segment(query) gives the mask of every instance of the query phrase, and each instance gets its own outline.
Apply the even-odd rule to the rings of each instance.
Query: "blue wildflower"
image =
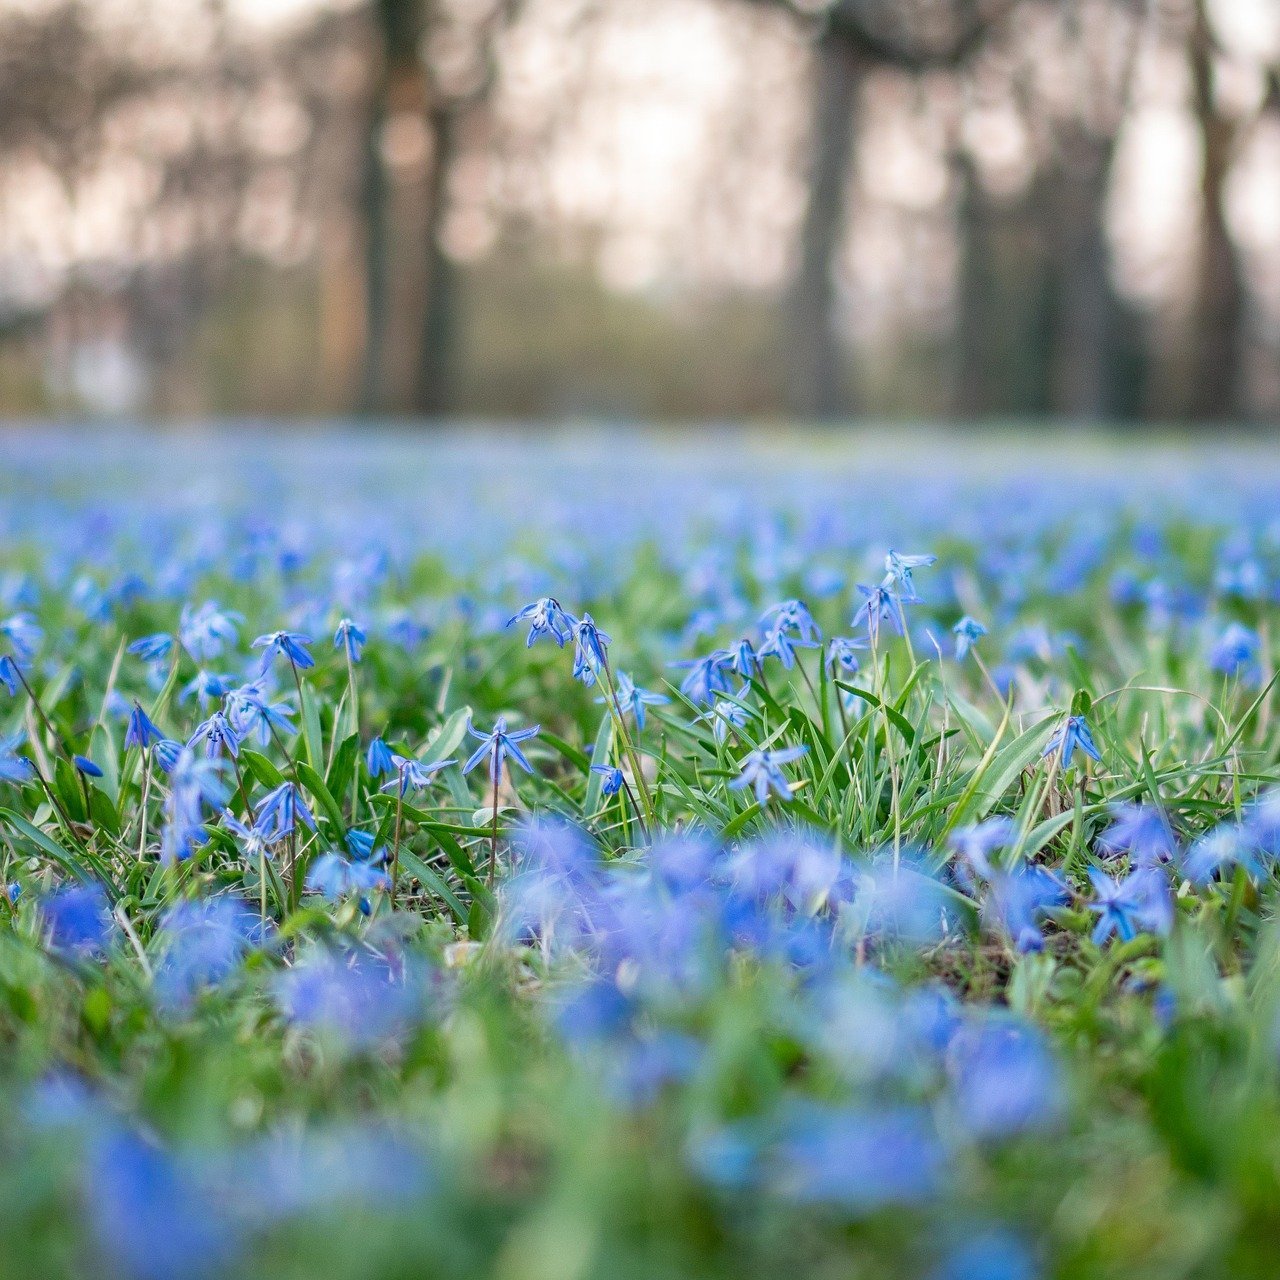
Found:
[[[115,924],[105,892],[97,885],[74,884],[61,887],[41,899],[39,905],[46,931],[47,943],[52,950],[79,956],[100,955],[105,951],[115,929]]]
[[[198,661],[219,657],[227,644],[234,645],[238,637],[238,623],[243,620],[238,613],[222,610],[216,602],[208,601],[193,610],[190,605],[184,606],[180,619],[178,635],[183,645]]]
[[[1260,674],[1261,641],[1257,633],[1237,622],[1232,622],[1210,648],[1208,662],[1211,669],[1225,675],[1238,676],[1249,682],[1255,682]]]
[[[174,646],[174,637],[166,633],[157,633],[140,638],[127,646],[127,652],[149,662],[159,662],[168,657]]]
[[[646,706],[668,704],[670,700],[667,696],[641,688],[635,684],[631,676],[621,671],[615,675],[615,690],[618,708],[623,715],[629,712],[633,715],[638,730],[644,731],[646,722]],[[607,698],[596,698],[597,703],[607,703]]]
[[[162,740],[164,736],[162,732],[154,723],[139,703],[135,701],[129,714],[128,725],[124,743],[126,750],[132,747],[137,747],[144,750],[154,742]]]
[[[804,602],[797,599],[788,599],[772,606],[761,615],[760,622],[761,627],[766,629],[766,620],[774,619],[771,629],[791,632],[795,632],[802,647],[814,647],[822,641],[822,633]]]
[[[1152,804],[1120,803],[1111,806],[1111,823],[1098,839],[1099,846],[1112,855],[1128,852],[1135,866],[1150,866],[1171,861],[1176,854],[1177,844],[1167,819],[1159,808]]]
[[[25,612],[20,612],[0,622],[0,634],[8,638],[18,661],[25,664],[31,661],[43,639],[44,633],[32,614]]]
[[[396,754],[391,757],[397,775],[384,785],[383,790],[398,789],[398,794],[403,796],[408,788],[424,789],[429,785],[434,774],[448,766],[455,764],[456,760],[452,758],[440,761],[426,762]]]
[[[527,772],[533,773],[532,766],[522,752],[518,744],[533,738],[541,731],[539,725],[508,733],[505,717],[498,717],[490,733],[484,734],[475,729],[468,718],[467,733],[481,741],[481,745],[463,766],[463,772],[468,773],[483,760],[489,758],[490,781],[496,786],[501,776],[503,761],[509,757],[517,763]]]
[[[395,772],[394,755],[381,737],[377,737],[371,743],[367,752],[366,763],[370,777],[375,780]]]
[[[1089,728],[1083,716],[1069,715],[1061,726],[1055,731],[1041,754],[1046,757],[1054,753],[1059,753],[1061,767],[1066,769],[1071,767],[1074,754],[1077,748],[1085,755],[1096,761],[1101,761],[1101,755],[1096,746]]]
[[[286,781],[267,793],[257,807],[258,823],[262,829],[271,831],[273,840],[281,840],[293,832],[299,820],[313,831],[317,830],[315,820],[297,785],[291,781]]]
[[[857,589],[863,597],[863,602],[852,618],[851,625],[855,627],[864,624],[873,643],[877,640],[882,623],[887,622],[896,634],[903,635],[904,621],[899,600],[882,585],[873,587],[858,583]]]
[[[224,713],[220,711],[215,713],[199,724],[187,744],[193,747],[202,742],[205,746],[205,752],[208,757],[217,757],[225,753],[234,758],[238,758],[240,746],[240,736]]]
[[[23,740],[23,734],[19,732],[0,739],[0,781],[21,784],[31,779],[35,774],[35,769],[30,760],[16,753]]]
[[[542,634],[551,637],[561,649],[572,636],[578,620],[563,609],[557,600],[551,597],[544,597],[525,606],[506,623],[507,627],[521,621],[528,621],[530,625],[525,647],[530,647]]]
[[[367,635],[364,629],[349,618],[343,618],[338,624],[334,635],[333,644],[335,649],[343,649],[348,660],[354,664],[361,662],[363,647],[367,641]]]
[[[758,652],[760,658],[777,657],[785,670],[792,670],[797,659],[795,651],[796,647],[809,648],[817,647],[817,641],[806,641],[801,637],[792,637],[790,633],[778,626],[764,637]]]
[[[1134,871],[1123,881],[1118,881],[1096,868],[1089,868],[1089,875],[1095,891],[1096,898],[1089,906],[1099,917],[1091,936],[1096,945],[1101,945],[1114,933],[1122,941],[1129,941],[1142,931],[1165,935],[1172,927],[1173,907],[1167,882],[1160,871],[1148,868]]]
[[[825,660],[828,672],[833,676],[840,674],[852,675],[858,671],[860,666],[858,652],[867,649],[867,643],[861,639],[845,637],[833,637],[828,643]]]
[[[6,689],[11,696],[16,696],[20,681],[19,671],[13,658],[7,654],[0,658],[0,682]]]
[[[805,754],[809,748],[803,745],[779,750],[752,750],[741,762],[741,771],[738,777],[728,784],[731,791],[753,787],[757,803],[762,806],[766,805],[771,793],[785,800],[791,799],[792,786],[780,769],[782,765],[795,761]]]
[[[952,633],[955,637],[955,648],[954,652],[956,661],[963,661],[978,640],[987,634],[987,628],[969,615],[965,615],[952,627]]]
[[[314,667],[314,659],[304,646],[311,643],[309,636],[299,633],[280,630],[257,637],[251,647],[264,649],[260,670],[265,674],[277,656],[284,657],[297,671]]]
[[[732,665],[732,656],[727,650],[718,649],[701,658],[676,662],[670,665],[676,668],[686,668],[689,672],[680,685],[681,691],[689,700],[698,705],[710,705],[718,693],[730,693],[732,688],[726,672]]]
[[[305,886],[308,891],[319,893],[331,902],[350,896],[389,890],[391,884],[390,875],[367,862],[348,859],[338,852],[329,851],[316,858],[309,867]]]
[[[611,640],[610,636],[599,630],[589,613],[585,613],[574,625],[572,633],[575,647],[572,676],[589,687],[595,683],[597,672],[606,665],[607,648]]]
[[[591,772],[601,775],[605,780],[602,786],[602,791],[605,796],[613,796],[623,789],[625,782],[624,776],[621,769],[615,765],[591,765]]]
[[[76,754],[72,757],[74,765],[79,772],[87,777],[100,778],[104,776],[103,770],[91,759],[85,756]]]
[[[897,585],[903,598],[912,601],[916,600],[912,575],[915,569],[932,566],[936,562],[937,556],[928,554],[914,555],[902,555],[891,549],[885,557],[885,577],[881,585],[888,587]]]

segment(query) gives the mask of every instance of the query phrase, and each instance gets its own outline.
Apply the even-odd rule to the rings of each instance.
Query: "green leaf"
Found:
[[[269,789],[273,789],[281,785],[287,780],[285,776],[268,758],[253,750],[242,748],[240,753],[239,760],[256,780]]]
[[[612,716],[607,710],[601,720],[588,769],[588,778],[583,807],[584,812],[589,815],[597,813],[601,805],[604,776],[590,771],[592,767],[608,764],[612,747],[614,729]]]

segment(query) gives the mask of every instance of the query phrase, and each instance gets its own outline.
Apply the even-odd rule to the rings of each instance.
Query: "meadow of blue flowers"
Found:
[[[633,434],[527,437],[207,433],[173,439],[49,434],[6,438],[0,533],[0,1273],[18,1276],[493,1276],[512,1280],[815,1275],[947,1280],[1280,1275],[1280,930],[1274,920],[1280,836],[1275,618],[1280,592],[1280,467],[1261,448],[1128,447],[1097,441],[1016,453],[1007,442],[671,439]]]

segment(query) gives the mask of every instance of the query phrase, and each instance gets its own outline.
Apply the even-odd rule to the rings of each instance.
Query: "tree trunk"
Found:
[[[414,411],[431,417],[446,414],[453,404],[452,388],[457,325],[457,267],[443,250],[441,235],[447,208],[448,180],[458,149],[461,120],[458,110],[447,106],[431,112],[432,160],[422,231],[426,281],[414,402]]]
[[[390,304],[388,287],[390,245],[388,180],[380,146],[381,136],[387,117],[388,79],[385,69],[381,69],[369,111],[362,155],[361,212],[364,240],[364,336],[356,411],[363,415],[374,415],[388,411],[386,381],[386,347]]]
[[[1215,100],[1213,39],[1204,0],[1195,0],[1188,48],[1194,111],[1201,139],[1200,238],[1196,278],[1196,300],[1191,357],[1192,378],[1187,409],[1192,417],[1202,420],[1225,420],[1238,414],[1242,406],[1243,350],[1245,335],[1245,292],[1239,255],[1226,221],[1225,190],[1231,169],[1234,134],[1233,123],[1218,110]]]
[[[791,328],[790,407],[796,414],[818,418],[833,418],[851,412],[852,402],[843,375],[836,311],[836,274],[839,254],[846,232],[848,193],[854,157],[857,115],[864,68],[860,58],[846,43],[828,34],[817,41],[808,204],[801,229],[801,258],[790,301],[789,318]]]
[[[1056,266],[1059,275],[1052,372],[1052,401],[1054,413],[1070,418],[1098,420],[1112,416],[1114,403],[1112,357],[1117,307],[1111,277],[1110,254],[1103,220],[1112,149],[1109,140],[1092,138],[1078,130],[1063,140],[1064,157],[1058,179]]]

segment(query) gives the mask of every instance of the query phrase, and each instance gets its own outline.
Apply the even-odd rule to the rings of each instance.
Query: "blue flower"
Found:
[[[73,755],[72,759],[77,770],[82,774],[88,777],[99,778],[104,776],[102,769],[88,757],[81,755]]]
[[[1181,865],[1182,874],[1193,884],[1199,887],[1206,884],[1225,868],[1238,865],[1244,868],[1248,878],[1258,884],[1268,873],[1262,849],[1246,825],[1230,823],[1211,829],[1193,843]],[[1268,860],[1272,856],[1268,850]]]
[[[970,826],[958,828],[951,833],[948,839],[950,846],[965,859],[971,872],[983,879],[990,879],[994,874],[989,855],[997,849],[1012,844],[1016,829],[1015,824],[1009,816],[999,815]]]
[[[99,955],[104,952],[115,930],[115,924],[105,892],[97,885],[74,884],[61,887],[41,899],[39,904],[46,930],[47,943],[53,950],[79,956]]]
[[[1260,673],[1259,657],[1261,652],[1261,642],[1257,633],[1237,622],[1232,622],[1211,647],[1208,660],[1211,669],[1228,676],[1238,675],[1250,682],[1255,681]]]
[[[220,756],[224,751],[233,758],[238,758],[240,745],[240,737],[225,714],[219,710],[198,725],[188,743],[191,747],[204,742],[206,755],[211,758]]]
[[[613,796],[622,790],[625,782],[622,770],[616,766],[600,764],[591,766],[591,772],[601,775],[605,780],[602,786],[602,791],[605,796]]]
[[[809,748],[803,745],[779,750],[752,750],[741,762],[741,771],[739,776],[728,784],[731,791],[752,787],[758,804],[765,806],[771,793],[785,800],[791,799],[792,786],[780,769],[782,765],[795,761],[805,754]]]
[[[834,677],[837,673],[854,674],[859,670],[860,663],[858,652],[867,649],[867,643],[861,639],[844,637],[833,637],[828,643],[825,661],[829,673]]]
[[[225,702],[226,716],[242,742],[256,732],[259,744],[266,747],[274,730],[291,735],[296,731],[291,718],[294,713],[290,705],[284,702],[269,703],[263,681],[260,679],[228,692]]]
[[[179,636],[184,647],[199,661],[215,658],[221,655],[226,645],[235,645],[238,635],[238,623],[243,620],[239,614],[222,610],[216,602],[209,601],[194,610],[188,605],[183,608],[179,625]]]
[[[287,780],[266,794],[257,807],[257,824],[264,830],[271,830],[273,840],[280,840],[291,834],[295,829],[296,824],[299,819],[312,831],[316,830],[315,820],[295,783]]]
[[[1113,933],[1126,943],[1143,931],[1165,935],[1171,930],[1173,919],[1173,906],[1165,876],[1157,869],[1141,869],[1133,872],[1123,881],[1118,881],[1096,868],[1089,868],[1089,876],[1095,891],[1095,901],[1088,905],[1099,917],[1091,936],[1096,945],[1102,945]]]
[[[20,612],[0,622],[0,633],[10,640],[16,659],[25,665],[33,658],[45,634],[31,613]]]
[[[363,895],[376,891],[389,890],[391,882],[388,874],[367,862],[349,860],[333,850],[316,857],[309,868],[305,886],[308,891],[319,893],[331,902],[354,894]]]
[[[775,657],[779,659],[785,669],[790,670],[794,667],[796,660],[796,647],[810,648],[817,647],[817,641],[806,641],[801,637],[793,638],[784,628],[778,627],[768,633],[765,637],[758,652],[760,658]]]
[[[936,555],[902,555],[891,549],[885,557],[885,576],[882,585],[886,587],[897,585],[900,589],[902,597],[907,600],[916,601],[912,576],[914,569],[932,566],[937,560]]]
[[[370,777],[375,780],[395,772],[394,755],[381,737],[377,737],[371,743],[367,752],[366,763]]]
[[[156,633],[141,638],[131,643],[126,650],[131,654],[137,656],[148,662],[156,662],[164,660],[171,653],[174,643],[174,637],[166,633]]]
[[[638,730],[643,731],[646,723],[646,706],[668,704],[670,700],[667,696],[641,688],[635,684],[631,676],[620,671],[615,676],[615,690],[618,709],[623,714],[630,712],[633,716]],[[597,703],[607,703],[607,698],[596,698]]]
[[[214,898],[180,902],[166,911],[160,922],[159,939],[161,958],[155,969],[155,988],[161,1004],[170,1007],[183,1007],[201,990],[219,984],[238,968],[246,954],[265,940],[262,921],[241,898],[230,895],[222,895]]]
[[[744,680],[750,680],[761,668],[760,658],[749,639],[743,637],[731,652],[730,668]]]
[[[333,644],[335,649],[340,648],[344,649],[347,657],[352,663],[360,663],[363,647],[367,641],[366,631],[349,618],[343,618],[338,624],[334,636]]]
[[[309,637],[304,634],[281,630],[257,637],[251,647],[264,649],[260,670],[265,673],[277,656],[284,657],[295,669],[302,670],[314,667],[314,660],[304,646],[311,642]]]
[[[136,747],[144,750],[154,742],[162,740],[164,736],[161,730],[157,727],[137,701],[135,701],[129,715],[128,724],[125,740],[125,748]]]
[[[505,717],[498,717],[490,734],[484,734],[475,729],[468,718],[467,733],[481,741],[481,745],[463,766],[463,773],[469,772],[484,759],[489,758],[490,781],[496,786],[501,776],[503,761],[509,757],[517,763],[527,772],[533,773],[532,766],[517,745],[534,737],[540,732],[540,725],[513,732],[507,732]]]
[[[838,1208],[854,1214],[867,1214],[888,1206],[916,1203],[932,1196],[940,1187],[945,1166],[944,1151],[924,1110],[912,1108],[838,1109],[814,1105],[800,1106],[784,1120],[781,1136],[767,1157],[770,1180],[779,1193],[792,1200]]]
[[[1088,726],[1083,716],[1068,715],[1064,722],[1054,733],[1043,751],[1042,756],[1046,757],[1054,753],[1060,753],[1060,762],[1063,769],[1070,768],[1076,748],[1095,761],[1101,761],[1101,755],[1095,744]]]
[[[978,640],[987,634],[987,628],[969,615],[965,615],[952,627],[952,633],[955,637],[955,661],[963,661]]]
[[[575,648],[572,676],[590,688],[595,682],[597,673],[606,663],[607,647],[611,641],[610,636],[599,630],[589,613],[585,613],[574,625],[572,632]]]
[[[744,728],[750,718],[750,711],[740,703],[726,699],[718,699],[712,709],[699,718],[711,722],[716,741],[722,744],[726,741],[731,730]]]
[[[16,696],[18,687],[21,681],[17,665],[12,657],[4,654],[0,659],[0,682],[6,689],[11,696]]]
[[[1111,806],[1112,822],[1099,838],[1098,844],[1108,853],[1117,854],[1128,852],[1135,866],[1151,866],[1172,861],[1177,851],[1177,843],[1167,820],[1160,809],[1151,804],[1119,803]]]
[[[858,583],[857,589],[863,597],[863,602],[852,619],[851,625],[855,627],[864,624],[873,643],[877,640],[881,624],[887,621],[895,634],[902,635],[904,630],[904,621],[899,600],[882,585],[873,587]]]
[[[766,619],[774,619],[772,629],[796,633],[801,647],[814,647],[822,641],[822,633],[805,604],[797,599],[788,599],[772,606],[761,615],[760,626],[765,629]]]
[[[572,636],[578,621],[563,609],[557,600],[551,597],[544,597],[525,606],[506,623],[508,627],[520,621],[528,621],[530,625],[525,647],[530,647],[542,634],[551,637],[561,649]]]
[[[16,753],[23,740],[23,734],[19,732],[0,739],[0,781],[21,784],[31,779],[35,774],[35,769],[30,760]]]
[[[985,1139],[998,1139],[1053,1125],[1062,1113],[1064,1102],[1062,1073],[1044,1037],[1034,1028],[1009,1019],[991,1018],[961,1030],[954,1039],[948,1053],[948,1067],[957,1117],[972,1136]]]
[[[234,680],[229,676],[218,674],[201,669],[192,680],[184,686],[181,695],[184,701],[195,695],[203,711],[213,700],[222,698],[234,688]]]
[[[698,705],[710,705],[718,693],[732,693],[732,686],[726,673],[732,664],[732,656],[727,650],[718,649],[701,658],[676,662],[670,665],[676,668],[687,668],[689,673],[681,683],[681,691],[689,700]]]
[[[448,766],[455,764],[456,760],[452,758],[439,761],[425,762],[398,755],[392,755],[392,761],[397,775],[384,785],[383,790],[398,789],[398,794],[403,796],[408,788],[424,789],[429,785],[434,774]]]

